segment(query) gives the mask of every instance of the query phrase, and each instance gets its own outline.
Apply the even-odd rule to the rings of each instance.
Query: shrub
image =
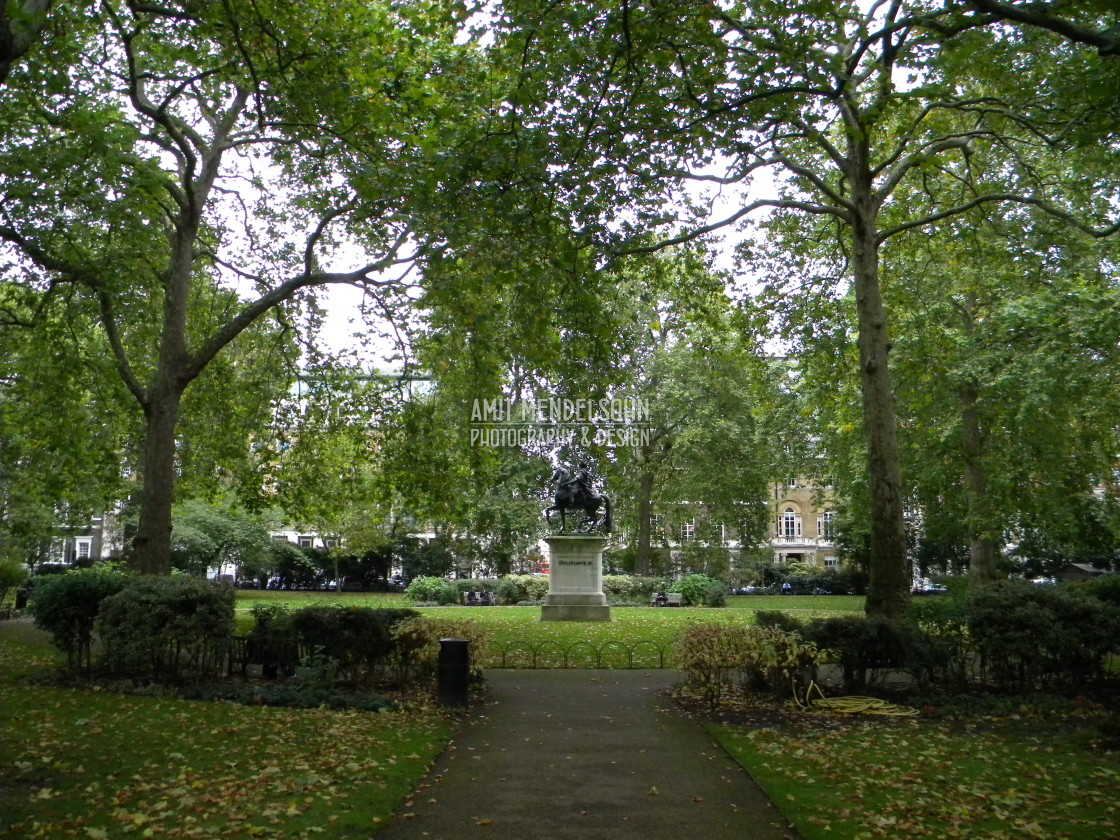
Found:
[[[1120,574],[1106,574],[1093,579],[1084,584],[1085,591],[1093,597],[1116,606],[1120,608]]]
[[[470,620],[440,619],[417,616],[398,623],[391,632],[398,651],[399,680],[405,682],[428,678],[435,674],[440,648],[440,640],[447,638],[467,639],[470,643],[471,671],[473,679],[481,679],[481,667],[477,664],[486,660],[489,630],[484,625]]]
[[[923,676],[925,664],[932,654],[920,630],[912,624],[877,617],[844,616],[815,620],[808,625],[804,634],[820,648],[829,650],[839,660],[845,691],[859,691],[876,682],[887,670],[908,669],[915,675]]]
[[[154,682],[179,682],[185,677],[211,677],[223,674],[234,628],[235,590],[231,587],[186,576],[158,577],[145,576],[131,579],[123,589],[102,602],[95,625],[104,646],[104,664],[111,672]]]
[[[700,623],[689,626],[677,643],[676,651],[681,668],[686,672],[688,685],[699,690],[712,708],[721,700],[724,689],[737,683],[746,688],[782,695],[794,692],[799,684],[807,684],[822,656],[815,644],[806,641],[796,634],[770,627]]]
[[[504,604],[514,604],[525,601],[542,601],[549,592],[549,578],[535,575],[506,575],[500,581],[497,588],[497,592],[500,602]]]
[[[603,591],[607,598],[622,602],[642,602],[642,598],[638,581],[630,575],[603,575],[602,584]]]
[[[207,701],[222,701],[248,705],[279,706],[293,708],[324,708],[366,711],[380,711],[393,708],[393,703],[379,695],[365,692],[353,693],[299,683],[295,684],[255,684],[237,682],[229,683],[207,684],[187,687],[179,692],[179,696],[189,699]]]
[[[974,593],[969,600],[968,629],[975,642],[984,676],[999,687],[1018,691],[1059,686],[1069,690],[1080,690],[1090,681],[1104,679],[1103,659],[1120,645],[1120,608],[1090,595],[1082,588],[1070,585],[1040,586],[1020,581],[1008,581]]]
[[[706,606],[715,608],[722,607],[726,607],[729,591],[727,586],[723,581],[717,580],[712,580],[705,589],[703,595],[703,599]]]
[[[459,591],[456,586],[445,578],[432,576],[415,578],[406,588],[404,594],[405,598],[413,603],[436,603],[447,605],[459,603]]]
[[[262,676],[269,679],[276,678],[282,670],[288,676],[292,675],[299,660],[298,641],[293,624],[293,612],[287,605],[262,603],[253,606],[250,611],[255,623],[248,635],[248,661],[262,665]]]
[[[377,609],[362,607],[311,606],[298,610],[292,615],[291,624],[299,643],[307,650],[315,651],[337,664],[339,682],[358,685],[373,683],[386,675],[396,652],[393,630],[397,624],[420,615],[411,609]]]
[[[787,632],[800,634],[804,632],[805,623],[790,614],[780,610],[760,610],[755,613],[755,626],[774,628]]]
[[[681,593],[685,604],[697,606],[726,606],[727,588],[722,582],[703,574],[688,574],[672,585],[673,590]],[[719,603],[713,603],[708,599],[713,599]]]
[[[950,595],[917,599],[912,602],[907,619],[923,636],[930,652],[928,676],[936,683],[941,683],[951,688],[962,689],[975,678],[978,655],[973,637],[968,626],[969,603],[966,588],[954,584],[950,586]]]
[[[37,626],[50,633],[54,644],[65,653],[70,668],[88,669],[91,663],[92,639],[96,617],[103,601],[122,590],[129,576],[114,566],[96,565],[89,568],[70,571],[65,574],[40,578],[32,589],[29,610],[34,617]]]
[[[1,559],[0,564],[0,605],[4,605],[10,600],[14,601],[15,591],[24,586],[30,575],[29,570],[22,564],[12,559]]]
[[[472,578],[453,581],[458,597],[457,603],[462,603],[465,593],[472,591],[479,593],[488,593],[493,596],[496,592],[500,583],[499,579],[485,579]]]

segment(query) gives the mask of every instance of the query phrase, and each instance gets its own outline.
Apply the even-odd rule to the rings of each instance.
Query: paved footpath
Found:
[[[681,678],[678,672],[649,670],[488,670],[488,698],[485,706],[476,709],[396,819],[377,835],[377,840],[536,840],[678,840],[797,840],[797,836],[749,776],[735,764],[699,723],[673,711],[663,691]]]

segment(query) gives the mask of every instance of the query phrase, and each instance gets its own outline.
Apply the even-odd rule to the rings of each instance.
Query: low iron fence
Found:
[[[642,668],[661,669],[674,666],[670,659],[672,644],[646,640],[631,641],[609,640],[597,644],[587,641],[578,641],[567,644],[552,640],[537,641],[516,640],[500,645],[493,645],[486,663],[488,667],[540,669],[589,668]]]

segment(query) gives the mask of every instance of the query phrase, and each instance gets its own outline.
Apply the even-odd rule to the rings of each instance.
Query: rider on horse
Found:
[[[552,481],[558,484],[554,505],[545,511],[546,519],[551,522],[551,512],[558,511],[561,516],[561,531],[566,530],[566,510],[581,510],[586,518],[586,529],[588,533],[598,527],[609,533],[611,525],[611,507],[609,497],[596,494],[592,488],[592,479],[586,464],[581,462],[574,474],[570,478],[566,470],[559,468],[554,472]],[[602,506],[604,510],[603,516],[600,520],[599,510]]]

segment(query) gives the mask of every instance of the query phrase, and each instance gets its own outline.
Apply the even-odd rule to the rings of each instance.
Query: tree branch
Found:
[[[323,285],[392,286],[396,280],[376,280],[371,276],[379,273],[392,266],[412,262],[419,258],[422,249],[401,258],[395,255],[409,238],[411,231],[405,230],[399,234],[395,242],[387,250],[387,257],[350,272],[312,272],[307,270],[283,282],[246,305],[238,314],[219,329],[189,358],[183,367],[179,383],[184,386],[197,377],[216,355],[262,315],[290,298],[303,288]]]
[[[1036,197],[1013,194],[1001,193],[977,196],[969,202],[900,224],[895,227],[879,233],[877,240],[879,244],[900,233],[964,213],[976,207],[991,203],[1009,202],[1034,206],[1047,214],[1068,224],[1085,234],[1097,238],[1105,238],[1120,232],[1120,221],[1103,228],[1095,228],[1085,223],[1072,214]]]
[[[728,226],[763,207],[796,210],[816,215],[831,215],[847,223],[851,223],[851,217],[844,209],[806,202],[790,200],[769,200],[765,199],[753,202],[720,221],[691,230],[672,238],[644,246],[620,249],[614,253],[620,255],[651,253],[676,245],[694,241],[710,233]]]
[[[101,311],[101,320],[110,344],[119,374],[128,389],[137,400],[143,410],[147,413],[149,404],[148,396],[144,388],[137,378],[133,369],[128,360],[127,352],[122,341],[117,325],[111,297],[104,289],[95,288]]]
[[[1004,2],[997,0],[966,0],[967,4],[996,17],[1049,30],[1071,41],[1096,47],[1100,56],[1120,56],[1120,27],[1115,26],[1103,31],[1084,26],[1052,13],[1050,4],[1038,3],[1020,4]]]

